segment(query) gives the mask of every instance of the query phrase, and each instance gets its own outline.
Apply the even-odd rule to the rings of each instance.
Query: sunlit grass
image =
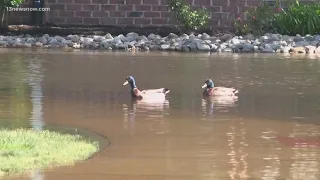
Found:
[[[83,139],[79,136],[73,135],[61,134],[49,131],[36,131],[27,129],[9,130],[6,129],[2,130],[0,128],[0,176],[16,173],[22,173],[27,170],[38,168],[42,168],[60,165],[72,165],[75,161],[84,160],[91,156],[94,153],[98,151],[98,147],[97,143],[91,143]]]

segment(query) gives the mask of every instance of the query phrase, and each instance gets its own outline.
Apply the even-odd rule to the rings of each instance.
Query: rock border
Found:
[[[24,47],[29,48],[33,47],[50,48],[70,48],[77,49],[110,50],[143,51],[153,51],[157,50],[162,51],[199,52],[217,52],[240,53],[242,52],[251,53],[261,52],[266,53],[313,53],[320,54],[320,35],[307,35],[302,37],[298,34],[295,36],[289,36],[285,35],[268,33],[261,37],[257,38],[250,34],[243,36],[235,36],[231,34],[225,34],[220,37],[212,36],[205,33],[196,35],[194,34],[183,34],[179,36],[173,33],[169,33],[169,35],[164,37],[152,33],[147,36],[137,34],[139,33],[131,32],[125,35],[121,34],[113,37],[109,32],[105,35],[86,35],[51,36],[47,34],[40,36],[34,36],[27,34],[12,36],[0,36],[0,47]]]

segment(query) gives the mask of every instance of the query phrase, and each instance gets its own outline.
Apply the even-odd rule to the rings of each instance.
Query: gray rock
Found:
[[[229,47],[225,47],[227,48],[222,49],[222,52],[233,52],[233,49]]]
[[[62,38],[64,37],[58,36],[53,37],[59,42],[61,42],[66,39]]]
[[[49,40],[48,44],[50,45],[54,45],[58,44],[58,41],[54,38],[49,38]]]
[[[32,47],[32,44],[30,43],[23,43],[23,47],[27,47],[28,48]]]
[[[36,42],[35,45],[37,47],[43,47],[43,43],[40,42]]]
[[[285,35],[283,35],[282,37],[282,41],[283,40],[287,42],[293,42],[293,37]]]
[[[314,40],[310,42],[310,45],[313,46],[318,46],[319,45],[319,41],[318,40]]]
[[[252,50],[254,50],[254,46],[255,45],[251,44],[245,43],[247,44],[243,44],[243,49]]]
[[[264,48],[263,47],[262,52],[269,53],[273,53],[276,51],[268,44],[266,44]]]
[[[284,46],[280,47],[280,52],[283,53],[289,53],[289,52],[291,48],[292,47],[287,46],[283,47]]]
[[[8,42],[3,40],[1,41],[0,42],[0,46],[3,46],[8,44]]]
[[[304,40],[303,37],[301,37],[298,33],[293,39],[295,42],[302,41]]]
[[[126,37],[127,41],[131,42],[132,41],[136,41],[139,37],[139,35],[137,33],[131,32],[127,34]]]
[[[309,42],[305,41],[296,41],[294,46],[297,47],[304,47],[310,45]]]
[[[233,38],[234,37],[230,34],[224,34],[224,35],[220,37],[221,42],[222,41],[226,41]]]
[[[211,36],[205,33],[204,32],[201,36],[201,39],[206,40],[210,40],[211,38]]]
[[[254,46],[254,52],[260,52],[261,50],[260,51],[259,46]]]
[[[158,45],[151,44],[149,47],[150,50],[159,50],[161,47]]]
[[[235,45],[240,44],[240,40],[236,38],[234,38],[230,41]]]
[[[101,42],[102,40],[107,39],[103,36],[99,36],[95,35],[93,36],[93,40],[97,42]]]
[[[90,45],[94,40],[92,39],[94,38],[84,38],[84,40],[83,44],[86,46]]]
[[[105,39],[113,39],[113,36],[109,33],[105,35]]]
[[[197,45],[197,49],[199,49],[201,51],[210,51],[210,49],[211,49],[209,45],[205,44],[199,43]]]
[[[313,41],[315,38],[312,36],[308,34],[303,38],[307,41]]]
[[[148,35],[148,39],[151,39],[152,40],[156,38],[156,35],[152,33]]]
[[[217,51],[218,47],[216,44],[210,44],[210,50],[213,51]]]
[[[170,47],[170,45],[168,44],[164,44],[160,46],[162,50],[168,50]]]
[[[79,43],[78,43],[73,43],[72,47],[76,49],[82,48],[81,47]]]
[[[178,38],[178,35],[174,34],[175,33],[171,33],[167,36],[169,39],[173,39]]]

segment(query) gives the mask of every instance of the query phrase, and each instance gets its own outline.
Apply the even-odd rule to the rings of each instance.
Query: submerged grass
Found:
[[[89,142],[76,135],[61,134],[56,132],[46,131],[38,131],[26,129],[9,130],[5,129],[0,129],[0,176],[16,173],[22,173],[28,170],[39,168],[43,168],[60,165],[72,165],[75,161],[84,160],[91,156],[94,153],[98,151],[98,144]]]

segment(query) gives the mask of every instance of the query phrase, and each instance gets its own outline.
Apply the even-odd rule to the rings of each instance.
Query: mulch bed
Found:
[[[125,35],[130,32],[135,32],[141,35],[148,35],[152,33],[157,34],[161,36],[166,36],[170,33],[174,33],[178,35],[184,34],[176,28],[174,27],[142,27],[144,28],[137,27],[133,27],[125,26],[127,27],[111,26],[57,26],[51,25],[44,26],[38,27],[40,26],[18,25],[10,25],[8,29],[2,29],[0,33],[2,35],[18,35],[22,34],[39,35],[48,34],[51,36],[59,35],[60,36],[66,36],[71,34],[84,35],[104,35],[108,33],[112,34],[114,36],[121,34]],[[232,30],[224,28],[213,30],[203,30],[193,33],[195,34],[202,33],[206,33],[212,36],[220,37],[224,34],[228,33],[233,35]]]

